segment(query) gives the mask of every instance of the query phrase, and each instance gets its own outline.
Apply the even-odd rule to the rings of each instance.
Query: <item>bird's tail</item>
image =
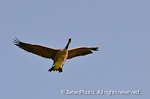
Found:
[[[55,67],[52,67],[47,71],[51,71],[49,72],[54,71],[59,71],[59,73],[62,72],[62,68],[57,69],[57,70],[53,68]]]

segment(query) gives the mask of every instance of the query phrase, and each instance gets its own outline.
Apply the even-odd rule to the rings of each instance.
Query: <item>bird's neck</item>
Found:
[[[68,45],[69,47],[70,42],[68,42],[65,48],[68,49]]]

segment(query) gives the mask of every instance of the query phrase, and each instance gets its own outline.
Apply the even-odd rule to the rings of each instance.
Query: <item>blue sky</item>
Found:
[[[3,99],[49,99],[53,98],[58,99],[58,98],[65,99],[84,99],[82,98],[91,99],[91,98],[98,99],[102,98],[109,99],[114,99],[118,98],[125,99],[145,99],[149,97],[150,69],[150,45],[149,47],[150,39],[150,1],[148,0],[0,0],[0,43],[1,47],[0,56],[1,60],[0,65],[0,98]],[[40,44],[54,48],[64,48],[70,36],[72,39],[69,49],[81,46],[98,46],[101,42],[102,46],[98,51],[90,55],[73,58],[66,61],[63,69],[63,73],[53,72],[48,72],[48,69],[52,67],[53,61],[49,59],[46,59],[23,50],[14,45],[12,41],[15,37],[24,42],[35,44]],[[128,91],[133,91],[140,90],[142,95],[114,95],[110,96],[106,95],[62,95],[60,90],[72,90],[76,91],[83,90],[90,91],[105,90]]]

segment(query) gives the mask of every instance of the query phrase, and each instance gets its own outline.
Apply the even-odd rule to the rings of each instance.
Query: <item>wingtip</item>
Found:
[[[17,45],[21,42],[15,37],[15,39],[13,39],[14,44]]]
[[[99,47],[101,46],[101,42],[99,45],[100,46],[98,46],[92,49],[92,50],[99,51]]]

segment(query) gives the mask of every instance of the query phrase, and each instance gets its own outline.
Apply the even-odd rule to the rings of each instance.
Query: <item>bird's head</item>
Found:
[[[69,38],[68,43],[71,43],[71,38]]]

